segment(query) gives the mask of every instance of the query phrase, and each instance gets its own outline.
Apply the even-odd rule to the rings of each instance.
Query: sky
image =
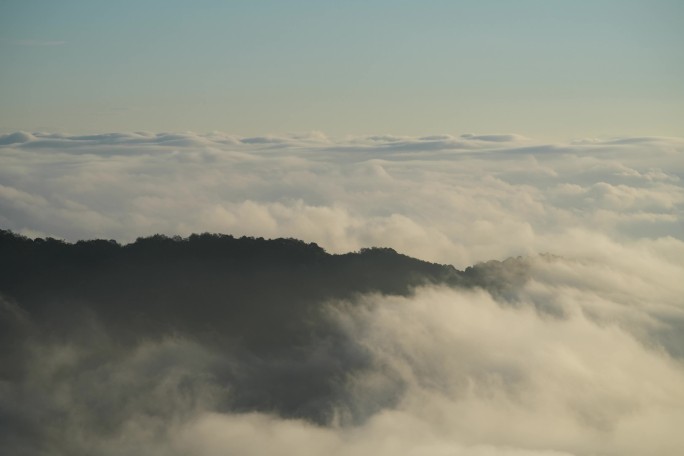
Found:
[[[219,131],[240,135],[321,131],[334,136],[373,134],[414,135],[480,133],[517,133],[548,140],[639,135],[681,136],[684,116],[684,34],[680,25],[684,17],[683,2],[658,0],[546,1],[289,1],[59,1],[5,0],[0,5],[0,131],[57,131],[77,134],[119,131]]]

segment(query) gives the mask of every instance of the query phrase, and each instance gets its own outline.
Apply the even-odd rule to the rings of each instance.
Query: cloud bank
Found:
[[[0,137],[0,226],[31,236],[54,236],[71,240],[101,238],[126,241],[154,233],[224,232],[238,236],[295,237],[307,242],[248,240],[247,257],[213,244],[194,257],[184,246],[233,241],[205,236],[182,240],[155,238],[123,247],[103,241],[66,246],[56,241],[5,243],[1,303],[3,354],[0,399],[0,439],[17,454],[242,454],[669,455],[684,452],[684,248],[684,141],[677,138],[584,139],[563,144],[543,144],[514,135],[399,137],[389,135],[333,139],[321,134],[245,138],[221,134],[118,133],[88,136],[17,132]],[[388,249],[330,256],[310,241],[335,254],[377,245],[461,269],[413,261]]]
[[[123,248],[104,241],[67,245],[54,241],[33,242],[5,236],[1,248],[10,255],[21,279],[7,278],[8,265],[3,272],[0,321],[3,339],[0,443],[14,454],[303,454],[360,454],[605,455],[677,454],[684,446],[680,431],[684,416],[684,310],[681,305],[682,282],[654,282],[655,274],[636,275],[632,266],[615,267],[545,255],[484,263],[463,271],[409,259],[389,250],[370,250],[350,255],[331,256],[311,245],[290,240],[273,241],[196,236],[188,240],[153,238]],[[328,277],[344,283],[327,287]],[[615,279],[626,287],[616,292]]]
[[[284,137],[273,136],[244,138],[217,133],[205,135],[188,134],[118,133],[86,136],[17,132],[0,137],[0,226],[27,234],[54,236],[74,240],[99,237],[130,241],[139,236],[164,233],[185,235],[204,231],[270,237],[293,237],[312,241],[335,253],[376,245],[387,246],[417,257],[464,267],[475,262],[548,251],[563,254],[603,237],[621,244],[672,237],[682,240],[684,141],[671,138],[632,138],[602,141],[586,140],[565,144],[546,145],[513,135],[481,135],[414,137],[375,136],[335,140],[318,133]],[[567,237],[578,240],[584,235],[588,240],[569,247]]]

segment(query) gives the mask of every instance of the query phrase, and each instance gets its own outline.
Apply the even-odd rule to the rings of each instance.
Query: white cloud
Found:
[[[666,289],[652,299],[674,302],[682,286],[663,278],[661,283],[635,282],[627,270],[615,270],[598,263],[578,263],[557,258],[533,260],[530,282],[524,285],[514,306],[502,305],[485,292],[427,288],[410,297],[365,296],[362,305],[331,307],[331,314],[356,342],[373,354],[375,368],[348,378],[349,406],[358,408],[373,404],[389,392],[401,390],[401,401],[394,407],[371,415],[367,422],[350,426],[317,427],[303,422],[254,413],[245,415],[206,413],[183,425],[171,445],[175,450],[209,455],[233,452],[244,454],[389,454],[578,455],[601,454],[609,455],[678,454],[684,447],[679,429],[684,421],[684,370],[680,359],[672,357],[648,342],[649,319],[660,319],[658,306],[633,307],[634,302],[641,302],[641,294],[657,292],[664,282]],[[547,300],[564,307],[564,318],[538,312],[537,300]],[[629,289],[614,294],[615,283],[623,281]],[[607,310],[605,315],[591,315],[590,310]],[[643,317],[635,325],[635,311]],[[683,309],[677,308],[681,325]]]
[[[262,413],[217,412],[217,393],[229,386],[214,382],[209,366],[216,365],[216,353],[189,341],[175,338],[145,343],[100,365],[92,363],[93,349],[107,354],[106,340],[84,346],[50,346],[37,353],[29,369],[29,391],[38,390],[43,402],[26,412],[38,414],[57,408],[71,410],[68,417],[51,425],[52,444],[63,451],[118,455],[136,453],[174,455],[264,454],[349,456],[359,454],[396,455],[482,455],[495,456],[679,454],[684,447],[680,429],[684,419],[684,368],[680,360],[648,342],[649,318],[660,319],[657,305],[633,309],[629,291],[657,291],[659,283],[634,285],[624,293],[613,294],[614,284],[585,272],[609,269],[600,264],[580,264],[558,258],[534,259],[529,280],[520,288],[517,302],[505,304],[483,291],[424,287],[411,297],[364,296],[354,303],[330,303],[329,316],[348,337],[340,341],[371,355],[372,365],[368,369],[353,371],[344,381],[347,394],[338,400],[338,420],[324,426]],[[563,318],[538,311],[537,302],[543,295],[566,310]],[[107,426],[110,420],[124,420],[117,432],[93,432],[93,425]],[[96,423],[88,422],[94,399],[98,408],[116,416],[95,416]],[[348,410],[365,410],[366,420],[348,420]],[[396,394],[395,404],[375,411],[376,403]],[[587,309],[608,309],[610,315],[588,315]],[[645,318],[635,327],[632,312],[640,312]],[[607,270],[603,272],[631,279],[627,272]],[[665,295],[682,286],[671,284]]]
[[[363,305],[330,312],[352,339],[372,354],[377,368],[348,379],[349,403],[340,405],[340,425],[323,427],[267,415],[218,413],[209,406],[157,426],[134,413],[120,439],[73,444],[100,454],[124,454],[136,445],[145,446],[148,454],[354,454],[581,455],[680,454],[684,448],[680,430],[684,424],[684,204],[684,140],[673,138],[629,138],[546,145],[513,135],[329,138],[320,133],[244,138],[218,133],[205,135],[137,132],[87,136],[20,132],[0,137],[0,219],[4,228],[71,239],[99,237],[126,240],[153,233],[182,234],[205,231],[268,237],[294,237],[316,242],[333,253],[373,246],[388,246],[415,257],[464,267],[479,261],[525,255],[506,264],[506,274],[494,278],[504,286],[509,278],[512,284],[497,300],[484,292],[426,288],[410,298],[366,296]],[[365,423],[344,424],[345,407],[369,407],[388,391],[400,392],[397,405],[372,414]],[[124,360],[115,382],[125,382],[136,360],[164,347]]]
[[[547,239],[561,240],[570,230],[592,231],[629,244],[642,238],[681,237],[684,189],[682,185],[684,141],[671,138],[645,138],[546,145],[513,135],[409,137],[375,136],[334,140],[320,133],[283,137],[242,138],[214,132],[206,135],[138,132],[85,136],[37,133],[15,133],[0,137],[2,193],[0,209],[6,228],[27,232],[41,232],[65,238],[102,237],[127,240],[156,232],[187,234],[198,231],[306,238],[336,252],[372,245],[386,245],[421,258],[465,266],[477,261],[556,249]]]

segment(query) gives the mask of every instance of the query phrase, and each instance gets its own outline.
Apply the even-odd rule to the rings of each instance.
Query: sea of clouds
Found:
[[[329,316],[350,345],[372,357],[372,367],[343,380],[347,396],[340,404],[339,415],[324,425],[257,412],[217,412],[211,403],[221,386],[198,374],[218,355],[192,341],[181,339],[152,340],[106,363],[99,371],[77,374],[93,347],[45,346],[34,351],[24,393],[42,392],[41,404],[66,411],[62,421],[45,423],[55,454],[218,454],[541,455],[672,455],[684,452],[684,209],[684,139],[651,137],[545,144],[515,135],[477,135],[417,137],[373,136],[332,139],[320,134],[245,138],[227,135],[128,133],[86,136],[20,132],[0,136],[0,227],[31,236],[52,236],[70,240],[102,238],[130,241],[141,235],[210,232],[269,237],[293,237],[317,243],[332,253],[382,245],[418,258],[463,267],[482,261],[512,257],[491,280],[500,281],[505,292],[438,287],[421,287],[409,296],[365,295],[352,302],[326,302]],[[76,385],[95,396],[122,398],[116,406],[117,433],[87,431],[93,404],[81,396]],[[370,409],[361,419],[346,419],[345,409]]]
[[[219,232],[268,237],[294,237],[318,243],[331,252],[346,252],[369,246],[388,246],[418,258],[464,266],[480,261],[546,252],[563,254],[629,246],[652,250],[684,239],[684,154],[684,140],[672,138],[632,138],[603,141],[585,140],[564,144],[542,144],[514,135],[473,135],[412,138],[379,136],[332,140],[320,134],[285,137],[240,138],[224,135],[125,133],[88,136],[19,133],[0,136],[0,226],[26,234],[55,236],[69,240],[98,237],[129,241],[139,236],[160,233],[187,235],[194,232]]]

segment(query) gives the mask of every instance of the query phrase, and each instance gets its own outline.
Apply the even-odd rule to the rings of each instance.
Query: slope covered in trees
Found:
[[[0,376],[9,386],[8,397],[15,398],[30,385],[51,384],[67,378],[67,387],[80,391],[90,426],[110,431],[120,424],[115,417],[122,404],[101,405],[102,411],[90,406],[110,393],[92,392],[94,378],[113,366],[138,357],[148,344],[178,343],[182,346],[143,370],[153,372],[165,369],[188,369],[221,391],[214,396],[212,408],[239,411],[265,411],[322,423],[329,422],[341,403],[351,404],[344,384],[357,373],[376,369],[366,348],[349,339],[349,332],[340,327],[340,318],[331,318],[331,309],[365,305],[359,297],[369,293],[409,296],[416,286],[432,284],[450,286],[484,286],[496,291],[502,282],[489,278],[492,263],[460,271],[450,266],[423,262],[387,248],[372,248],[340,255],[329,254],[317,245],[291,239],[236,238],[228,235],[202,234],[185,238],[156,235],[125,245],[103,239],[70,243],[54,239],[31,239],[6,231],[0,231],[0,342],[4,348],[0,356]],[[0,397],[5,410],[6,435],[21,435],[24,422],[35,431],[38,421],[53,418],[51,409],[39,416],[23,416],[39,412],[23,408],[10,399]],[[363,404],[359,410],[348,404],[348,415],[357,420],[399,398],[390,387],[374,404]],[[55,351],[81,354],[48,376],[35,366],[51,365],[45,354]],[[152,386],[146,378],[134,381],[136,391],[147,391]],[[188,347],[195,347],[201,355],[187,355]],[[207,359],[208,365],[194,366],[198,359]],[[151,414],[162,413],[155,402]],[[198,380],[186,381],[193,386]]]
[[[384,248],[373,248],[341,255],[330,255],[318,246],[291,239],[270,240],[210,234],[193,235],[185,239],[156,235],[125,245],[103,240],[80,241],[73,244],[54,239],[29,239],[4,230],[0,235],[0,248],[3,258],[0,271],[0,290],[5,297],[19,302],[24,309],[50,327],[58,321],[72,318],[86,308],[122,333],[132,337],[168,331],[214,334],[245,339],[255,343],[267,342],[285,332],[300,330],[307,316],[326,300],[349,298],[359,293],[408,294],[414,286],[431,283],[458,283],[463,275],[452,267],[423,262]]]

